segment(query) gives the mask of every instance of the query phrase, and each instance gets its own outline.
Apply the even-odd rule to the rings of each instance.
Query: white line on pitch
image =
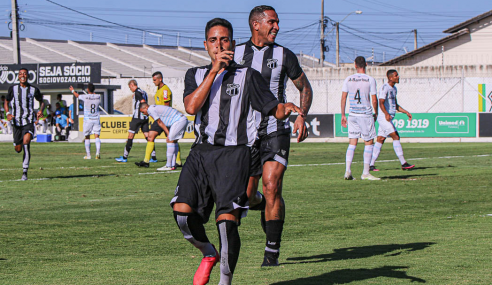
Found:
[[[416,160],[439,159],[462,158],[469,157],[488,157],[492,156],[492,155],[488,154],[483,155],[463,156],[447,156],[439,157],[419,158],[413,158],[409,159],[409,161]],[[296,167],[315,166],[324,166],[341,165],[345,165],[345,162],[339,163],[341,162],[337,163],[332,163],[312,164],[305,164],[289,165],[289,167]],[[378,163],[385,162],[391,162],[400,161],[397,159],[393,159],[395,160],[377,160]],[[360,162],[352,162],[355,163],[362,163]]]

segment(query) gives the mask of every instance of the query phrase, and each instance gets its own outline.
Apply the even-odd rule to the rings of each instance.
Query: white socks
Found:
[[[394,150],[402,165],[407,161],[404,159],[403,152],[401,145],[400,140],[394,140],[393,142],[393,146]]]
[[[356,145],[349,145],[347,149],[346,156],[346,172],[351,172],[351,165],[353,160],[354,154],[355,148],[356,150]]]
[[[370,164],[370,166],[374,166],[377,159],[380,153],[382,146],[382,144],[378,142],[376,142],[374,146],[372,157]]]
[[[364,152],[364,165],[363,174],[369,174],[369,164],[370,164],[373,153],[374,145],[365,145]]]
[[[167,161],[166,166],[169,167],[175,167],[176,165],[176,159],[178,151],[178,144],[176,143],[167,143]]]
[[[86,153],[89,158],[91,156],[90,149],[91,148],[90,143],[90,139],[85,139],[85,143]]]
[[[100,154],[101,142],[100,138],[96,138],[95,140],[96,150],[96,155]]]

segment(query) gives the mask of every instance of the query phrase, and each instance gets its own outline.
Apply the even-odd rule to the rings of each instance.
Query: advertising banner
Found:
[[[6,90],[12,85],[19,84],[18,77],[19,68],[27,68],[29,71],[29,75],[28,82],[40,88],[42,93],[43,89],[68,88],[69,85],[73,85],[79,83],[101,83],[101,63],[96,63],[92,62],[86,63],[78,62],[76,63],[45,63],[33,64],[11,65],[0,65],[0,89]]]
[[[128,139],[128,131],[130,123],[132,117],[129,115],[122,115],[120,116],[100,116],[101,128],[101,133],[100,135],[101,139]],[[186,139],[195,139],[194,130],[194,126],[193,124],[194,116],[187,116],[188,120],[188,125],[184,137]],[[79,131],[83,131],[83,116],[79,116]],[[144,139],[145,137],[141,131],[135,135],[135,139]],[[164,132],[156,138],[158,139],[165,139],[166,137]],[[150,118],[149,123],[149,129],[153,122],[153,118]]]
[[[392,121],[401,137],[476,137],[476,128],[477,124],[476,117],[476,113],[416,113],[412,114],[413,118],[410,122],[407,116],[399,112]],[[335,137],[348,137],[348,129],[341,126],[341,114],[335,114]],[[377,133],[378,124],[376,121],[376,131]]]
[[[478,97],[478,112],[492,112],[492,90],[492,86],[489,85],[489,87],[487,91],[487,85],[485,84],[479,84],[478,87],[478,92],[479,90]],[[488,90],[489,93],[487,93]]]
[[[479,137],[492,137],[492,113],[480,113],[479,116]]]

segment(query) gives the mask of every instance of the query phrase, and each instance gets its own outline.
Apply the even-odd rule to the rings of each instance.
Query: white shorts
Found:
[[[397,131],[396,128],[393,123],[393,117],[392,120],[388,122],[385,117],[378,116],[377,120],[379,125],[378,130],[378,136],[384,137],[388,137],[389,135],[390,134]]]
[[[169,132],[168,139],[171,141],[178,140],[182,138],[183,138],[188,122],[187,118],[183,118],[175,123],[170,127]]]
[[[348,135],[349,139],[356,138],[361,138],[365,141],[369,141],[376,138],[376,134],[373,116],[361,116],[349,115],[348,119]]]
[[[88,136],[92,134],[95,134],[100,135],[101,129],[101,125],[99,120],[84,120],[83,124],[83,128],[84,136]]]

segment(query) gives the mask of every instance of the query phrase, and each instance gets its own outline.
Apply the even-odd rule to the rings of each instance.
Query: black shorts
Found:
[[[13,130],[13,138],[14,146],[23,144],[23,139],[25,135],[25,134],[30,133],[31,135],[31,139],[33,138],[34,134],[34,125],[33,123],[22,126],[16,126],[14,125],[12,126]]]
[[[251,155],[250,176],[258,176],[262,174],[262,167],[265,162],[270,161],[276,161],[287,167],[290,148],[290,134],[286,133],[282,134],[275,133],[261,137],[258,141],[257,139],[251,149]]]
[[[147,119],[142,119],[132,118],[130,125],[129,132],[132,133],[137,134],[139,131],[141,129],[143,133],[149,132],[149,120]]]
[[[229,213],[238,208],[247,209],[248,198],[246,193],[249,177],[250,155],[250,149],[246,146],[214,146],[207,144],[199,144],[192,149],[181,172],[175,192],[175,195],[171,201],[171,207],[176,203],[185,203],[191,207],[195,213],[200,214],[205,224],[208,220],[215,202],[216,206],[215,215],[216,220],[220,214]],[[242,214],[246,214],[245,210]]]
[[[154,131],[158,133],[159,136],[163,131],[164,133],[164,131],[159,125],[156,119],[156,122],[155,120],[151,126],[150,131]]]

